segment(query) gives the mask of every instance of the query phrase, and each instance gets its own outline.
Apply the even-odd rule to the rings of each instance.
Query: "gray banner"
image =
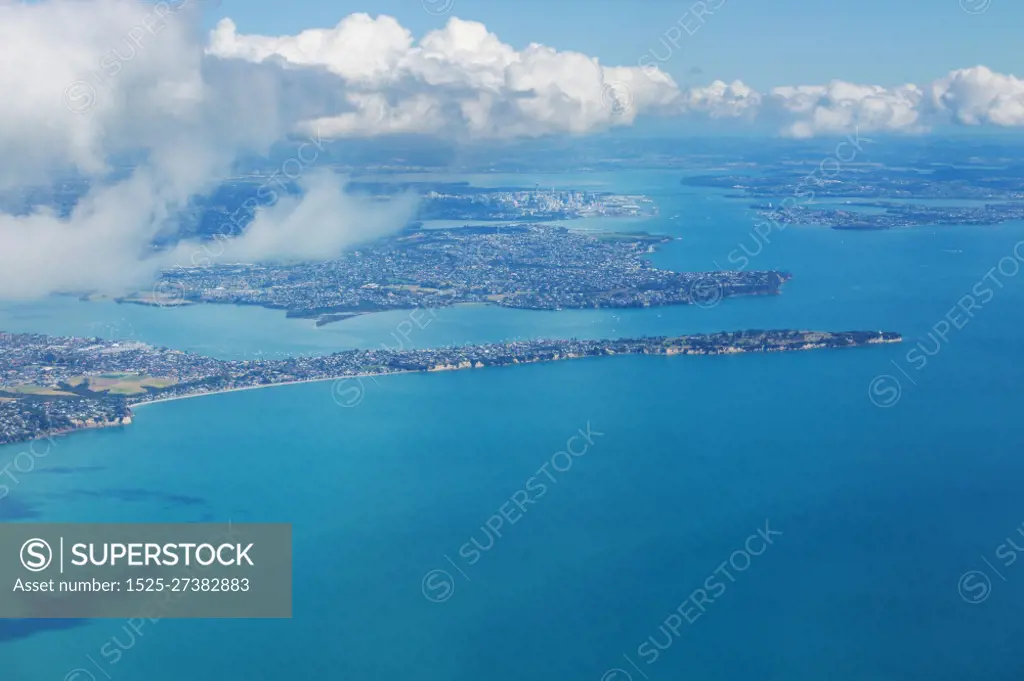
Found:
[[[292,614],[292,540],[290,524],[66,524],[0,523],[0,618],[290,618]]]

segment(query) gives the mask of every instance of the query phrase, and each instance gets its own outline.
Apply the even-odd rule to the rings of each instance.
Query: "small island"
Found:
[[[131,422],[133,405],[222,392],[297,383],[380,376],[399,373],[470,369],[620,355],[720,355],[847,348],[903,341],[898,333],[886,331],[827,332],[791,330],[748,330],[694,335],[590,340],[536,340],[416,350],[348,350],[326,356],[263,360],[221,360],[187,352],[155,347],[141,342],[0,332],[0,364],[6,368],[0,376],[0,444],[50,437],[90,428],[125,426]]]

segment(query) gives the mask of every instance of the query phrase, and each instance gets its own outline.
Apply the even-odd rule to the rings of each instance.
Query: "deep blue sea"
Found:
[[[780,297],[728,300],[711,309],[685,307],[627,311],[526,312],[474,306],[443,310],[402,338],[408,313],[372,315],[318,329],[269,310],[207,306],[173,310],[59,299],[41,303],[0,303],[0,329],[126,337],[228,357],[324,352],[386,343],[425,346],[544,336],[613,336],[751,328],[890,329],[905,334],[904,344],[841,351],[698,358],[625,357],[425,375],[403,375],[365,382],[357,406],[339,407],[329,382],[234,393],[142,407],[130,428],[64,437],[0,500],[0,520],[290,522],[294,527],[294,619],[273,621],[159,621],[134,634],[124,621],[0,621],[0,679],[16,681],[322,681],[340,679],[451,681],[777,680],[782,681],[1019,681],[1024,673],[1024,560],[1007,560],[1007,537],[1024,547],[1024,413],[1022,343],[1024,281],[1010,260],[1024,224],[857,233],[793,226],[755,242],[751,203],[678,185],[677,173],[632,172],[537,179],[542,185],[575,183],[654,196],[662,214],[629,226],[680,237],[653,257],[663,267],[715,269],[746,244],[752,268],[781,268],[794,274]],[[484,525],[544,467],[547,491],[496,536]],[[968,293],[979,306],[938,338],[933,328]],[[578,431],[590,432],[588,450],[568,465],[557,454]],[[28,447],[0,448],[0,466]],[[466,545],[479,546],[471,564]]]

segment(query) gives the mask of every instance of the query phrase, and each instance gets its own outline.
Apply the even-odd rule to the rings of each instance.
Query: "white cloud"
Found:
[[[174,228],[173,220],[190,198],[210,190],[229,175],[232,164],[242,153],[261,153],[303,123],[333,109],[336,96],[321,94],[337,88],[340,80],[332,74],[208,58],[199,24],[200,0],[174,0],[152,4],[136,0],[50,0],[34,4],[0,3],[0,48],[9,57],[0,62],[0,89],[13,95],[0,108],[0,188],[8,198],[34,186],[52,184],[69,172],[90,182],[91,189],[66,218],[46,209],[24,215],[0,214],[0,297],[39,296],[50,292],[99,290],[111,294],[147,284],[165,261],[150,245],[157,234]],[[316,208],[358,211],[359,202],[333,203],[323,200],[286,203],[272,211],[275,220],[290,225],[283,206],[300,210],[310,226],[313,243],[327,243]],[[126,176],[113,159],[129,154],[137,164]],[[360,221],[348,221],[349,231],[373,222],[360,211]],[[246,247],[272,257],[269,239],[265,248]],[[396,214],[383,210],[382,217],[398,219]],[[303,239],[300,225],[290,233]],[[401,219],[389,227],[394,230],[405,223]]]
[[[591,133],[634,124],[639,116],[710,117],[739,126],[757,120],[793,137],[864,132],[921,133],[941,124],[1024,126],[1024,81],[980,66],[954,71],[929,83],[891,87],[834,81],[825,85],[787,85],[760,92],[737,80],[684,89],[658,68],[605,65],[592,56],[536,44],[515,50],[480,23],[452,18],[444,27],[417,38],[394,18],[353,13],[334,27],[275,37],[243,34],[226,18],[206,37],[198,29],[202,0],[45,0],[31,4],[0,1],[0,91],[11,94],[0,109],[0,191],[6,194],[52,183],[69,172],[87,179],[93,187],[66,218],[46,209],[24,215],[0,214],[0,296],[39,295],[52,291],[100,289],[111,293],[151,278],[166,259],[150,247],[154,236],[174,227],[175,215],[191,198],[218,185],[241,153],[262,153],[287,134],[317,129],[325,137],[370,137],[400,133],[435,135],[454,140]],[[403,201],[389,206],[345,195],[338,182],[310,176],[305,197],[262,209],[252,230],[225,250],[237,258],[318,257],[404,224],[410,209]],[[128,155],[136,161],[133,171],[118,170],[116,159]]]
[[[585,55],[533,44],[519,51],[506,44],[480,23],[451,18],[445,27],[417,39],[392,17],[352,14],[333,28],[308,30],[294,36],[271,37],[239,34],[234,23],[225,18],[211,34],[208,53],[223,58],[324,68],[340,77],[339,89],[350,110],[319,118],[315,123],[328,134],[339,136],[369,136],[402,133],[440,134],[478,138],[536,136],[560,132],[582,134],[634,123],[638,115],[698,115],[722,119],[763,120],[776,125],[780,134],[797,137],[847,133],[855,129],[900,133],[920,133],[942,124],[1024,126],[1024,81],[979,67],[954,72],[929,84],[888,87],[835,80],[825,85],[780,86],[759,93],[740,80],[681,90],[672,78],[652,64],[643,68],[606,66]]]
[[[951,112],[957,122],[967,125],[978,125],[989,123],[1000,126],[1016,127],[1024,125],[1024,81],[1013,76],[996,73],[983,66],[977,66],[972,68],[953,71],[946,76],[933,82],[929,89],[932,104],[939,110]]]
[[[224,263],[274,261],[306,261],[325,260],[339,256],[344,249],[387,235],[415,218],[418,198],[415,194],[406,194],[390,200],[381,200],[345,192],[345,181],[328,170],[318,170],[299,179],[303,192],[301,196],[284,196],[273,204],[257,208],[254,219],[242,235],[228,239],[219,239],[201,247],[193,243],[183,243],[161,261],[168,267],[198,264],[192,255],[201,254],[199,264],[210,262]]]
[[[757,117],[777,125],[781,135],[801,138],[823,135],[845,134],[857,129],[867,132],[922,133],[940,125],[956,124],[972,126],[988,124],[1009,127],[1024,126],[1024,81],[1013,76],[996,73],[983,66],[954,71],[923,86],[911,84],[889,88],[877,85],[863,85],[837,80],[825,85],[776,86],[763,95],[755,92],[738,80],[729,85],[717,80],[708,87],[692,88],[682,92],[683,111],[704,113],[715,118]]]
[[[718,80],[706,87],[696,87],[687,89],[683,94],[683,111],[708,114],[711,118],[735,118],[756,115],[762,103],[762,96],[740,81],[735,81],[730,84]]]
[[[769,110],[781,119],[790,121],[784,124],[783,134],[800,138],[823,134],[842,134],[858,129],[866,131],[919,132],[924,130],[920,121],[923,96],[918,87],[911,85],[890,89],[877,86],[867,86],[838,81],[834,81],[826,86],[779,87],[772,89],[765,103]]]
[[[262,62],[280,60],[292,65],[321,67],[341,77],[349,112],[319,118],[315,123],[327,136],[367,136],[396,133],[444,134],[455,137],[490,138],[536,136],[554,133],[583,134],[632,123],[638,114],[669,111],[680,95],[674,80],[659,71],[648,78],[640,67],[607,67],[588,55],[532,44],[519,51],[502,42],[481,23],[451,18],[444,28],[428,33],[418,41],[392,18],[353,14],[331,29],[308,30],[294,36],[273,37],[240,35],[231,20],[223,19],[211,34],[208,52],[222,58]]]
[[[133,148],[160,146],[163,129],[171,119],[186,119],[195,116],[205,92],[196,51],[185,48],[189,41],[188,25],[182,16],[165,16],[157,34],[138,28],[155,19],[141,3],[113,0],[95,0],[86,4],[59,0],[32,5],[0,4],[0,45],[6,54],[0,69],[0,90],[13,94],[0,109],[0,134],[5,150],[13,151],[20,161],[0,164],[0,187],[9,187],[31,179],[43,179],[54,165],[69,166],[91,175],[104,171],[110,154]]]
[[[147,172],[137,172],[128,180],[88,195],[79,202],[70,218],[62,219],[48,208],[23,216],[0,215],[0,298],[36,297],[57,291],[92,291],[116,292],[132,284],[144,284],[155,274],[157,263],[146,256],[151,239],[173,201],[161,196],[156,180]]]
[[[365,14],[354,14],[344,18],[334,29],[310,29],[293,36],[271,37],[252,35],[238,35],[235,23],[227,18],[220,21],[210,35],[208,52],[217,56],[237,58],[258,62],[277,57],[293,64],[307,66],[323,66],[347,80],[372,84],[394,81],[403,58],[413,46],[413,35],[392,17],[382,16],[375,19]]]

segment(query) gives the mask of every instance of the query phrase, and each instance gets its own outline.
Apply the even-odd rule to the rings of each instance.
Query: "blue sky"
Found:
[[[824,83],[834,78],[889,86],[911,82],[925,83],[953,69],[984,64],[1000,72],[1019,74],[1019,32],[1024,23],[1024,3],[1019,0],[962,0],[970,7],[985,7],[980,13],[966,13],[958,0],[728,0],[691,36],[685,33],[664,68],[682,84],[700,84],[715,79],[740,79],[758,89],[779,85]],[[665,55],[661,37],[688,12],[693,0],[456,0],[449,14],[438,16],[428,13],[418,0],[225,0],[210,17],[231,16],[242,33],[293,34],[305,28],[334,26],[344,15],[357,11],[394,16],[417,35],[443,24],[450,15],[480,21],[515,48],[534,42],[593,55],[610,64],[633,65],[651,48]],[[704,72],[700,75],[688,73],[696,67]]]

